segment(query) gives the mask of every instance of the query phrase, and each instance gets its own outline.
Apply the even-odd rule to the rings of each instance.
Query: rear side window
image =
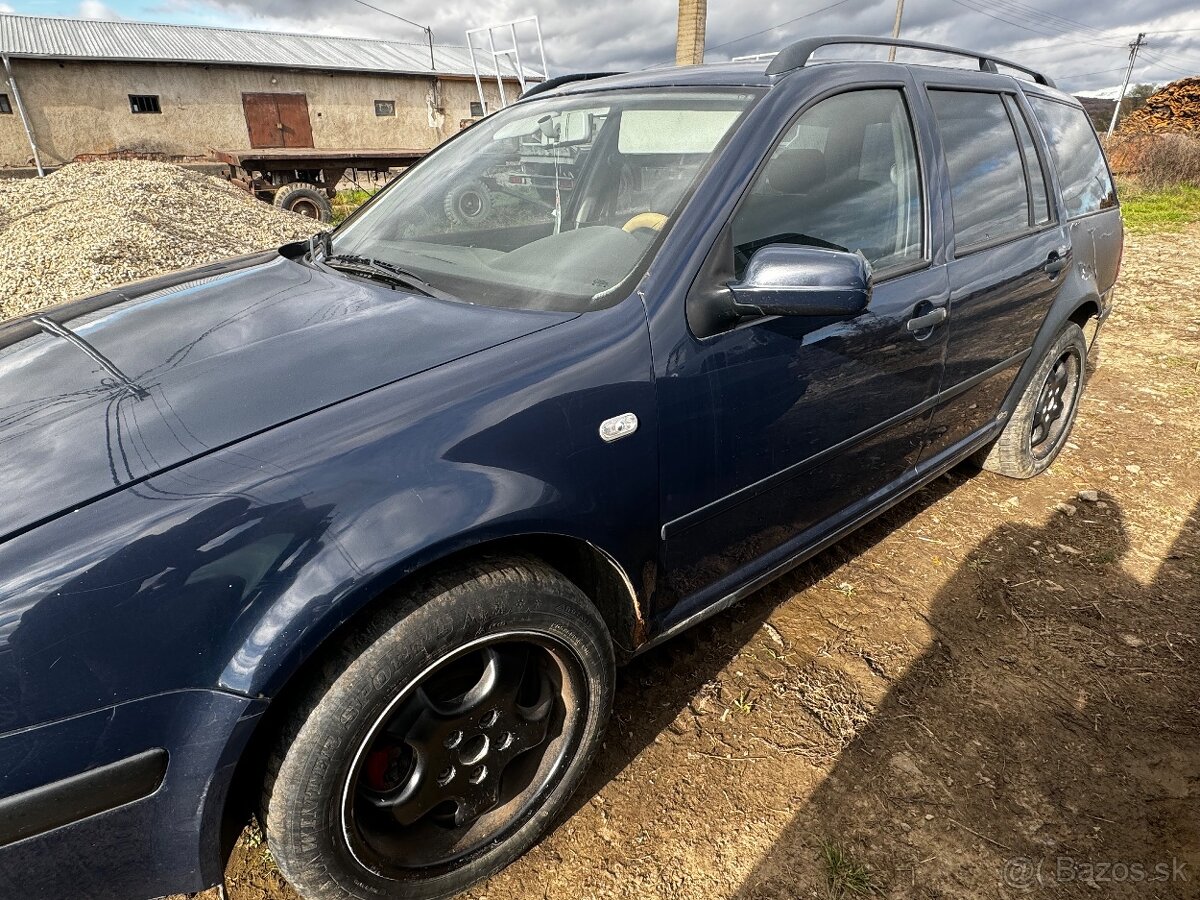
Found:
[[[1046,180],[1032,134],[1021,110],[1014,98],[1006,95],[1004,99],[1016,130],[1027,177],[1030,201],[1032,205],[1032,224],[1041,225],[1049,222],[1050,215]]]
[[[951,188],[956,251],[1002,239],[1029,229],[1030,207],[1021,158],[1014,129],[1000,94],[962,91],[931,90],[929,94],[937,121],[948,169]]]
[[[1105,162],[1098,138],[1086,114],[1082,109],[1039,97],[1029,96],[1029,100],[1040,123],[1050,149],[1058,173],[1068,218],[1074,218],[1114,206],[1116,202],[1115,190]]]

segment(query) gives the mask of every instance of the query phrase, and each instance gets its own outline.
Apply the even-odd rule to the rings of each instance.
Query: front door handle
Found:
[[[922,315],[915,316],[907,321],[906,328],[909,333],[915,333],[927,330],[945,321],[948,315],[945,307],[937,307]]]
[[[1051,252],[1048,257],[1044,269],[1051,278],[1055,277],[1063,271],[1069,263],[1070,257],[1070,247],[1063,246]]]

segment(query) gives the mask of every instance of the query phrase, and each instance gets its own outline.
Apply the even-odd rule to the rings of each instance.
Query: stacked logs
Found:
[[[1119,132],[1126,135],[1155,134],[1173,132],[1200,132],[1200,77],[1189,77],[1171,83],[1149,96],[1142,107],[1126,115],[1120,123]]]

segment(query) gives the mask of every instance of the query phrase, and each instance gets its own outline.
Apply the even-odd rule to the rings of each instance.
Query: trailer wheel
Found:
[[[446,196],[444,206],[445,213],[451,222],[458,225],[466,225],[481,222],[490,216],[493,207],[492,194],[482,181],[472,181],[454,188]]]
[[[333,212],[331,204],[323,189],[313,184],[302,182],[293,182],[280,187],[275,194],[273,202],[276,207],[325,223],[332,221]]]

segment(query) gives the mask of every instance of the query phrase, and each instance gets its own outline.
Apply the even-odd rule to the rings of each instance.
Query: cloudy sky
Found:
[[[1128,44],[1140,30],[1148,33],[1134,76],[1134,81],[1164,81],[1200,72],[1200,0],[1141,0],[1137,2],[1060,0],[906,0],[902,36],[991,51],[1046,71],[1070,91],[1097,89],[1119,84],[1128,55]],[[369,0],[371,5],[431,26],[439,43],[463,44],[465,29],[535,14],[540,17],[552,74],[576,70],[639,69],[673,60],[676,0],[410,0]],[[128,19],[421,40],[421,32],[356,0],[31,0],[9,0],[0,7],[17,13]],[[896,0],[709,0],[707,45],[709,61],[776,49],[787,41],[804,36],[837,33],[890,34]]]

